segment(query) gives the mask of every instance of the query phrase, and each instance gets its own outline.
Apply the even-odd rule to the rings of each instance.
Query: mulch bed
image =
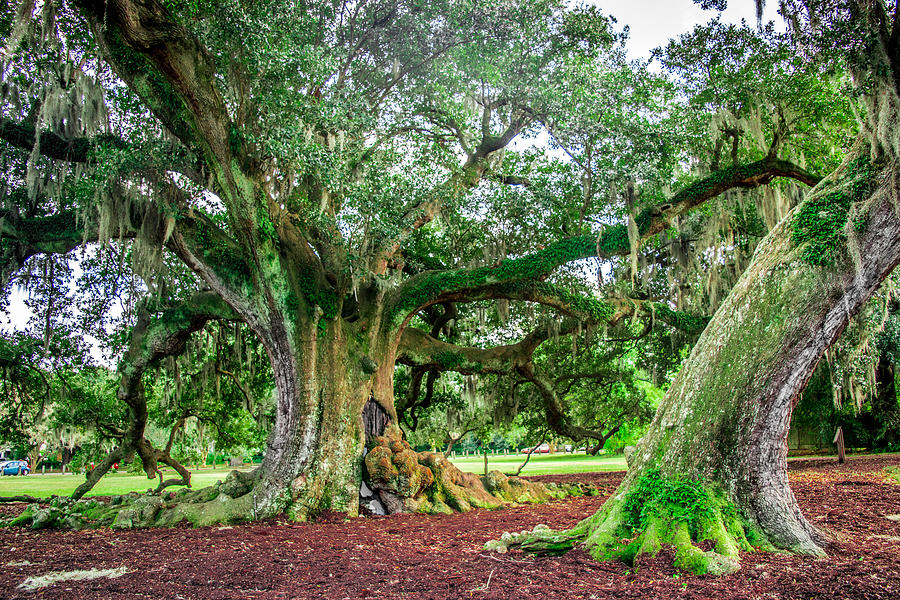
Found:
[[[751,599],[801,598],[900,599],[900,523],[884,518],[900,513],[900,485],[885,475],[883,467],[900,464],[900,456],[856,457],[843,466],[818,459],[793,462],[789,474],[795,494],[809,519],[832,532],[837,540],[824,559],[776,554],[746,554],[739,573],[723,578],[679,574],[665,551],[655,558],[641,557],[634,568],[617,562],[597,563],[579,549],[560,557],[534,558],[515,551],[500,556],[482,552],[482,544],[506,531],[518,531],[542,523],[558,529],[568,527],[597,510],[606,497],[587,497],[494,511],[479,510],[450,516],[406,515],[345,520],[341,515],[327,515],[314,523],[267,522],[240,526],[196,529],[184,527],[133,531],[94,530],[73,532],[0,529],[0,598],[107,599],[132,598],[246,599],[371,598],[436,599],[682,598]],[[17,587],[26,577],[50,572],[124,567],[129,571],[119,578],[61,582],[29,593]],[[556,476],[537,479],[590,481],[609,494],[621,478],[621,472],[580,476]]]

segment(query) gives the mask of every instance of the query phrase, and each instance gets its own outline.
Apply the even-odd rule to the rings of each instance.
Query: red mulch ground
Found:
[[[606,497],[580,498],[540,505],[444,516],[409,515],[345,520],[335,515],[310,524],[272,522],[232,527],[195,529],[185,528],[127,531],[97,530],[71,532],[0,529],[0,598],[107,599],[129,598],[248,599],[326,598],[330,600],[365,598],[446,599],[672,598],[761,599],[797,598],[900,599],[900,524],[884,517],[900,513],[900,485],[885,476],[883,467],[900,464],[900,456],[856,457],[844,466],[816,459],[791,463],[791,482],[803,510],[815,523],[828,528],[839,540],[825,559],[772,554],[744,554],[738,574],[722,578],[688,576],[677,572],[664,552],[654,559],[640,558],[635,568],[619,563],[597,563],[581,550],[556,558],[534,558],[515,551],[505,555],[488,555],[481,550],[483,543],[507,530],[522,530],[543,523],[555,528],[568,527],[597,510]],[[124,566],[129,572],[120,578],[64,582],[29,593],[16,588],[27,576],[56,571]],[[567,476],[599,484],[606,493],[612,491],[622,474]]]

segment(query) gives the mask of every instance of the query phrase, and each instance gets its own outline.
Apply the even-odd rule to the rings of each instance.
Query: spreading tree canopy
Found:
[[[695,335],[707,326],[706,314],[722,304],[660,411],[625,490],[649,477],[715,479],[746,521],[777,546],[816,550],[819,537],[779,536],[762,514],[771,498],[752,484],[761,471],[748,467],[750,441],[772,456],[759,462],[798,528],[810,532],[787,489],[781,447],[792,400],[845,320],[896,263],[883,245],[897,218],[876,211],[894,195],[875,191],[893,167],[896,89],[890,76],[897,42],[891,13],[880,3],[787,5],[797,25],[792,35],[713,23],[658,51],[667,78],[626,60],[614,22],[595,8],[553,0],[465,2],[334,2],[131,0],[23,1],[2,11],[2,203],[0,276],[5,287],[39,266],[80,251],[88,275],[116,265],[141,279],[129,278],[131,303],[118,368],[117,400],[128,413],[113,450],[75,495],[84,494],[112,463],[137,454],[152,477],[159,461],[180,466],[170,451],[147,440],[149,371],[183,353],[192,336],[214,321],[247,328],[266,352],[276,395],[262,465],[250,475],[235,474],[216,493],[193,496],[157,521],[211,522],[287,513],[299,519],[328,508],[356,513],[362,477],[378,485],[388,508],[434,510],[493,502],[483,485],[461,475],[439,457],[415,454],[401,438],[401,426],[426,374],[510,375],[532,387],[550,428],[573,439],[604,440],[611,424],[574,422],[564,403],[566,373],[546,373],[547,342],[621,328],[634,338],[645,321]],[[504,333],[457,337],[453,323],[493,303],[502,322],[515,313]],[[862,140],[842,163],[855,127],[842,73],[848,68],[865,100]],[[766,369],[782,372],[796,358],[785,346],[805,359],[771,411],[758,396],[781,385]],[[624,513],[612,504],[599,525],[605,553]],[[703,432],[724,436],[721,448],[699,462],[684,458],[706,441]],[[396,365],[405,365],[415,389],[402,397],[394,391]],[[796,321],[827,313],[823,302],[842,307],[821,335],[821,321]],[[781,259],[792,251],[805,265],[800,283]],[[679,524],[655,535],[691,548]],[[727,408],[714,426],[692,403],[700,396],[704,409]],[[58,313],[44,292],[45,332]],[[495,478],[483,484],[500,494],[510,486]],[[820,50],[850,52],[850,65]],[[753,434],[725,435],[736,421]],[[566,539],[585,539],[588,525]],[[764,354],[746,359],[748,344]],[[746,381],[715,369],[736,369]],[[758,345],[758,325],[770,336]],[[800,204],[805,187],[818,190]]]

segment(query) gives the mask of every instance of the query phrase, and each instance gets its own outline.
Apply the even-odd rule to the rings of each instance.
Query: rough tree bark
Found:
[[[639,553],[656,553],[664,543],[675,547],[677,566],[697,572],[725,573],[739,569],[739,551],[767,547],[820,556],[830,539],[805,519],[788,484],[786,467],[787,439],[791,413],[822,355],[900,260],[900,185],[900,146],[895,125],[900,119],[900,18],[881,3],[852,2],[829,16],[837,21],[850,19],[870,37],[851,59],[856,80],[865,83],[863,98],[867,114],[859,139],[840,168],[826,178],[761,243],[753,259],[692,350],[635,453],[626,479],[599,511],[569,531],[523,534],[489,544],[503,549],[514,543],[534,552],[561,552],[581,543],[598,559],[617,557],[630,562]],[[703,553],[695,543],[710,540],[716,549]]]
[[[900,261],[900,220],[897,213],[898,159],[884,157],[870,164],[868,143],[858,144],[848,160],[767,236],[754,258],[693,349],[634,454],[629,473],[613,497],[597,513],[568,532],[538,533],[511,541],[536,552],[560,551],[582,542],[597,558],[620,557],[630,561],[637,553],[655,553],[664,542],[675,546],[677,565],[694,571],[721,573],[737,569],[738,550],[759,547],[783,549],[798,553],[821,554],[829,538],[804,519],[788,484],[786,468],[787,438],[792,410],[821,357],[859,308]],[[851,218],[834,232],[815,220],[841,202]],[[703,552],[692,543],[709,538],[715,543],[715,551]],[[821,266],[814,265],[833,242],[833,260]],[[638,504],[651,507],[640,516]],[[812,232],[807,239],[797,233],[801,231]],[[690,497],[689,506],[678,498]]]

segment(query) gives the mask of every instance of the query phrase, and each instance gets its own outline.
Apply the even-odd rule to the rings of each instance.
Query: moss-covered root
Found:
[[[492,540],[485,545],[485,550],[504,553],[510,548],[519,548],[526,552],[539,555],[560,555],[580,544],[596,559],[601,561],[618,559],[630,565],[641,553],[654,556],[666,545],[675,549],[675,566],[685,571],[697,574],[725,575],[739,570],[739,549],[752,549],[741,531],[730,531],[721,520],[713,520],[705,531],[698,536],[693,536],[687,521],[671,519],[671,515],[650,517],[646,528],[641,531],[630,531],[624,522],[620,505],[610,507],[603,518],[597,518],[601,513],[587,519],[571,530],[555,531],[539,524],[534,530],[517,533],[504,533],[499,540]],[[712,541],[715,550],[703,551],[694,542]]]
[[[670,513],[648,517],[646,527],[629,539],[615,540],[605,536],[589,536],[584,545],[596,559],[618,558],[631,565],[637,556],[644,554],[654,556],[665,546],[671,546],[675,552],[674,565],[680,569],[696,574],[726,575],[739,570],[739,550],[752,550],[741,526],[727,527],[721,515],[709,519],[704,529],[693,534],[689,521],[676,518]],[[695,544],[708,542],[714,549],[705,551]],[[613,527],[614,522],[604,523],[606,531]]]
[[[539,523],[532,531],[524,530],[518,533],[504,532],[499,540],[490,540],[484,545],[484,550],[502,553],[506,553],[509,548],[518,548],[530,553],[540,555],[561,555],[573,548],[584,539],[584,535],[575,530],[554,531],[545,525]]]
[[[553,486],[547,486],[515,477],[508,477],[495,470],[484,477],[460,471],[441,454],[426,452],[415,453],[405,440],[378,437],[365,457],[366,479],[377,493],[388,512],[450,513],[456,511],[464,512],[474,508],[496,508],[508,503],[522,503],[539,502],[583,491]]]
[[[723,575],[739,570],[739,553],[760,548],[766,550],[774,549],[757,530],[743,521],[725,495],[709,484],[697,481],[661,478],[657,472],[651,472],[629,484],[628,492],[621,492],[606,502],[599,511],[570,530],[555,532],[541,526],[530,532],[503,535],[500,540],[488,541],[485,550],[505,552],[509,547],[518,547],[527,552],[538,554],[560,554],[580,544],[597,560],[618,559],[632,565],[637,556],[644,554],[654,556],[665,546],[675,550],[675,566],[691,573]]]
[[[131,493],[113,497],[109,503],[91,499],[74,500],[66,497],[54,497],[44,506],[33,504],[6,525],[28,527],[35,529],[51,528],[68,529],[80,529],[100,527],[111,527],[119,529],[131,529],[162,526],[171,526],[185,521],[195,526],[204,526],[233,523],[249,520],[255,516],[253,481],[249,475],[234,471],[224,481],[209,487],[198,489],[183,488],[175,492],[167,492],[160,495]]]

